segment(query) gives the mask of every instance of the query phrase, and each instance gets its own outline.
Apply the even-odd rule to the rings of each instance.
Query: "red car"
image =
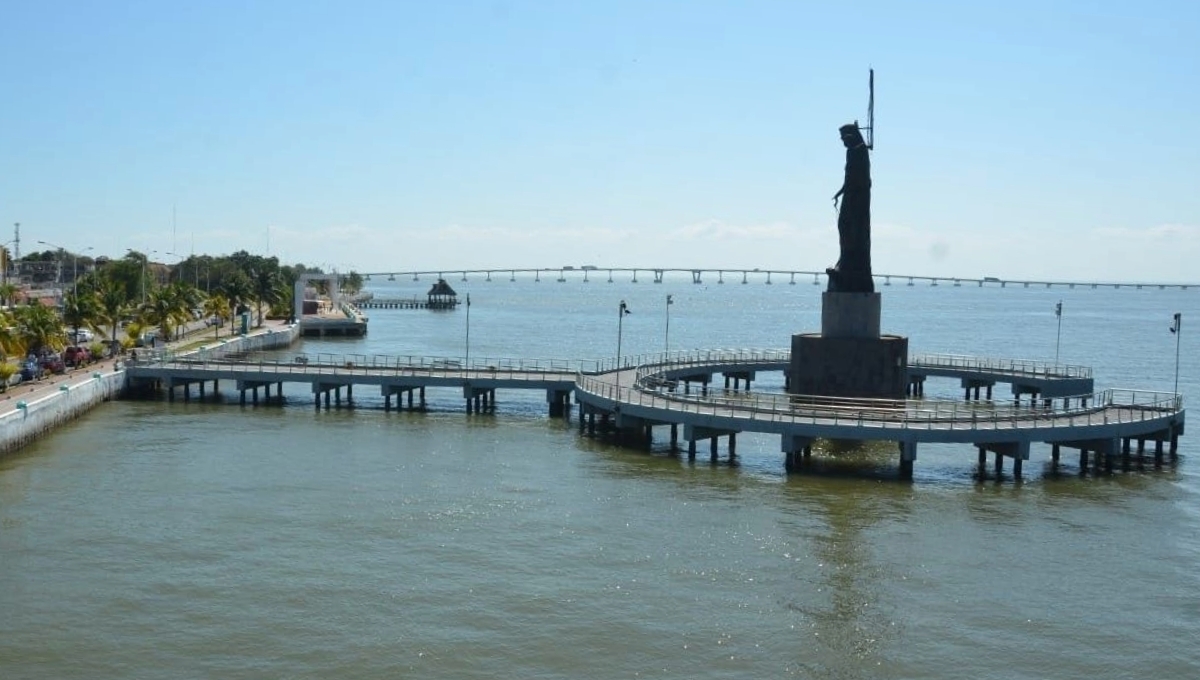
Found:
[[[85,347],[73,346],[65,349],[63,353],[63,361],[67,367],[76,367],[85,365],[90,363],[91,358],[89,350]]]

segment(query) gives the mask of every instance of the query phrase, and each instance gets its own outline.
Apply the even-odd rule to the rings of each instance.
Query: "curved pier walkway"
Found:
[[[800,470],[808,463],[815,439],[895,441],[898,445],[900,477],[911,477],[919,443],[971,443],[977,450],[982,475],[988,451],[994,454],[997,476],[1005,458],[1013,459],[1013,474],[1019,477],[1033,441],[1051,444],[1053,462],[1058,463],[1061,448],[1078,449],[1082,468],[1087,470],[1090,453],[1110,470],[1118,456],[1154,443],[1156,460],[1161,461],[1165,444],[1174,456],[1186,416],[1179,395],[1133,390],[1094,391],[1091,371],[1086,367],[944,355],[914,355],[908,370],[914,394],[922,394],[927,377],[957,378],[966,390],[966,400],[861,400],[750,392],[750,385],[759,372],[786,372],[791,357],[787,350],[710,350],[592,362],[475,358],[470,361],[416,356],[304,355],[272,360],[233,356],[210,356],[202,352],[181,356],[159,355],[127,367],[133,385],[165,386],[172,400],[180,387],[186,400],[195,385],[203,396],[206,382],[233,381],[244,405],[248,395],[258,404],[258,392],[287,382],[310,384],[316,409],[361,385],[379,388],[389,409],[393,396],[424,407],[426,387],[461,388],[468,412],[494,408],[496,389],[543,389],[552,416],[569,415],[571,394],[580,406],[579,431],[614,435],[624,441],[650,436],[653,426],[670,426],[672,446],[686,440],[689,458],[695,458],[698,441],[709,440],[712,460],[718,457],[718,438],[727,437],[730,458],[736,456],[736,435],[744,431],[779,435],[788,471]],[[1013,402],[979,401],[982,386],[990,393],[997,382],[1011,385]],[[723,375],[726,389],[708,389],[715,375]]]

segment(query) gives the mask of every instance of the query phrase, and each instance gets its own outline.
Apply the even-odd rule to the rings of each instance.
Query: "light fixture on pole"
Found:
[[[619,400],[620,382],[620,373],[622,368],[621,361],[621,353],[623,326],[623,320],[624,316],[631,313],[625,301],[621,300],[619,304],[618,335],[616,363],[617,374],[616,379],[616,395]]]
[[[144,306],[146,299],[146,273],[148,258],[149,255],[157,252],[156,250],[152,250],[147,253],[138,253],[132,249],[127,249],[127,253],[136,253],[141,256],[142,267],[141,276],[141,301]]]
[[[1174,395],[1178,399],[1179,391],[1179,376],[1180,354],[1181,324],[1181,320],[1182,314],[1178,312],[1173,315],[1173,324],[1169,331],[1176,336],[1175,376],[1174,377]]]
[[[1059,360],[1059,354],[1061,338],[1062,312],[1062,301],[1060,300],[1056,305],[1055,313],[1058,321],[1058,327],[1056,343],[1055,365],[1057,365]]]
[[[465,355],[464,368],[468,370],[470,369],[470,363],[469,356],[470,347],[469,343],[470,337],[470,313],[471,303],[469,293],[467,293],[465,302],[466,308],[466,323],[465,346]]]
[[[78,261],[79,253],[72,251],[73,259],[73,275],[72,279],[73,287],[73,294],[77,295]],[[58,249],[60,253],[59,267],[61,272],[61,254],[67,250],[59,245],[39,239],[38,244],[45,245]],[[94,249],[92,247],[86,247],[81,252],[85,253]],[[61,275],[57,278],[61,279]]]
[[[664,339],[664,361],[666,360],[669,353],[669,335],[670,313],[670,308],[673,303],[673,296],[669,293],[666,297],[665,314]]]

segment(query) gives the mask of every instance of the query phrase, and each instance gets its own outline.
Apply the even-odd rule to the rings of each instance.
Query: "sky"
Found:
[[[628,1],[269,1],[17,3],[0,2],[0,243],[19,221],[22,253],[54,247],[114,257],[134,248],[159,261],[245,250],[305,264],[363,272],[578,266],[822,270],[839,256],[832,196],[841,184],[844,155],[837,128],[854,120],[866,123],[868,68],[877,73],[872,240],[875,273],[1063,280],[1200,282],[1200,3],[1190,1],[988,2]]]

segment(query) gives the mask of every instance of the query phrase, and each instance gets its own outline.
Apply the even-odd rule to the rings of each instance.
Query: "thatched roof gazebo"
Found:
[[[432,309],[453,309],[457,304],[457,295],[453,288],[443,279],[439,278],[431,287],[427,295],[428,307]]]

